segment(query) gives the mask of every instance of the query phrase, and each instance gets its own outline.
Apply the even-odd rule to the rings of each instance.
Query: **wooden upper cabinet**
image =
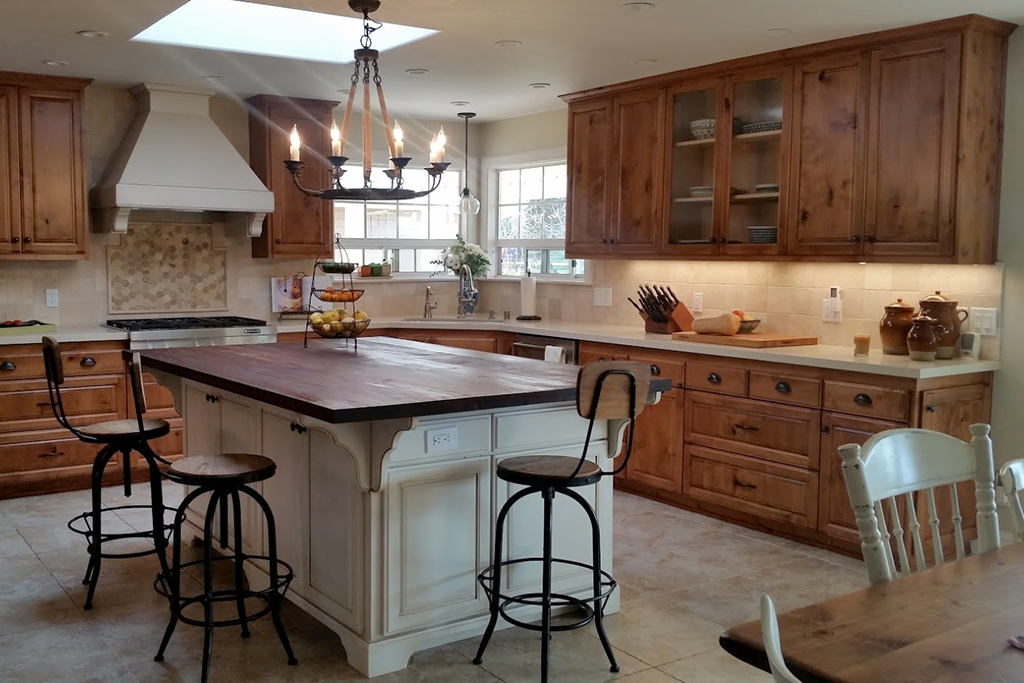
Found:
[[[20,250],[20,234],[21,216],[20,201],[21,191],[19,154],[18,115],[19,105],[17,87],[0,86],[0,254],[7,254]],[[11,242],[14,237],[18,238],[16,242]]]
[[[260,95],[249,99],[250,164],[260,179],[275,195],[275,209],[266,219],[262,235],[252,241],[253,257],[317,257],[332,239],[334,214],[332,202],[305,195],[295,185],[283,162],[289,158],[289,135],[293,126],[297,127],[302,142],[301,160],[306,163],[299,180],[306,188],[317,189],[328,187],[331,179],[330,165],[325,158],[331,153],[329,132],[332,121],[332,113],[338,102],[286,98],[266,95]]]
[[[0,259],[31,260],[82,259],[88,254],[86,187],[83,154],[83,92],[89,80],[0,72]]]
[[[797,65],[795,75],[792,147],[792,170],[790,178],[790,207],[788,249],[789,254],[847,256],[861,253],[863,229],[862,215],[868,61],[860,52],[810,61]]]
[[[868,150],[865,225],[865,254],[952,257],[955,236],[954,213],[958,114],[960,107],[960,35],[920,41],[873,51],[871,57],[870,131]]]
[[[85,253],[85,188],[81,147],[81,97],[79,93],[60,91],[23,91],[20,95],[21,162],[22,172],[22,252],[38,254],[64,254]]]
[[[611,161],[612,197],[609,227],[606,237],[612,254],[648,253],[657,251],[661,234],[662,204],[662,184],[664,157],[665,91],[657,89],[615,98],[614,102],[612,139],[614,143]]]
[[[566,255],[570,257],[604,254],[608,252],[609,191],[611,165],[613,105],[610,99],[570,107],[567,147],[569,175],[567,183]]]

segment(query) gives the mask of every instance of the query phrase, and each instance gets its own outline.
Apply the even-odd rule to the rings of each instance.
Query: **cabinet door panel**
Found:
[[[309,529],[309,453],[310,437],[308,431],[301,434],[291,428],[296,419],[294,415],[261,407],[259,411],[261,454],[274,460],[277,467],[274,476],[263,482],[263,495],[273,511],[277,530],[277,556],[291,565],[295,573],[295,580],[301,587],[308,584],[308,536],[302,534],[282,533],[282,530]]]
[[[20,115],[23,218],[22,229],[22,251],[26,253],[67,254],[83,253],[85,248],[85,215],[84,184],[80,144],[81,108],[79,94],[60,91],[22,91],[20,96],[21,108]]]
[[[869,65],[860,52],[803,63],[796,67],[795,78],[792,137],[793,141],[788,253],[812,255],[852,255],[862,252],[862,182],[864,165],[866,88]]]
[[[21,224],[21,188],[18,140],[18,96],[16,87],[0,87],[0,253],[20,252]],[[18,238],[18,242],[11,242],[14,237]]]
[[[661,401],[656,405],[646,407],[637,420],[633,454],[627,465],[627,478],[660,489],[681,494],[683,473],[682,461],[684,406],[684,363],[657,356],[643,356],[630,353],[630,360],[648,363],[657,377],[671,380],[673,384],[672,390],[663,394]]]
[[[874,51],[871,55],[871,118],[868,157],[865,227],[866,253],[879,255],[952,256],[954,239],[953,212],[959,97],[960,44],[958,36],[924,41]]]
[[[657,90],[616,98],[614,106],[614,151],[610,176],[615,185],[609,229],[610,252],[624,254],[650,254],[658,251],[658,243],[661,232],[661,180],[664,170],[665,91]]]
[[[571,257],[605,253],[608,249],[606,239],[609,211],[609,171],[611,167],[612,135],[612,103],[607,100],[571,108],[569,114],[568,153],[567,221],[566,254]]]

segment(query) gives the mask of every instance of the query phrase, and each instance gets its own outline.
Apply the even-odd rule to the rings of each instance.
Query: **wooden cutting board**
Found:
[[[690,331],[673,333],[672,338],[676,340],[751,348],[770,348],[815,345],[819,343],[817,337],[793,335],[776,333],[760,333],[754,332],[729,336],[709,334],[700,334]]]

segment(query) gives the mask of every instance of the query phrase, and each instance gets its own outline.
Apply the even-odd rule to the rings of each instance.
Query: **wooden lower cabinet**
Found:
[[[500,332],[465,330],[442,330],[434,329],[430,330],[414,329],[383,329],[378,331],[378,335],[423,342],[470,350],[494,353],[507,353],[505,334]]]
[[[682,464],[684,398],[685,394],[683,387],[684,362],[668,360],[662,355],[648,355],[630,354],[629,360],[649,363],[656,377],[671,379],[674,388],[664,394],[658,404],[646,408],[636,421],[636,434],[633,453],[626,467],[625,474],[628,479],[665,491],[678,492],[682,490],[683,469]]]

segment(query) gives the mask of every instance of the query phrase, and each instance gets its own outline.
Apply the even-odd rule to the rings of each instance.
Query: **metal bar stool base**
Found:
[[[93,516],[92,511],[86,511],[68,521],[67,528],[73,532],[84,536],[87,540],[90,557],[93,553],[95,532],[91,523]],[[153,530],[138,531],[121,533],[101,533],[99,537],[101,549],[103,544],[138,538],[150,540],[154,540],[154,534]],[[126,552],[102,552],[98,555],[103,559],[124,559],[140,557],[156,554],[159,550],[155,546],[146,550]],[[144,510],[152,510],[152,505],[139,504],[110,507],[106,507],[101,510],[101,515],[114,514],[118,511],[135,509]],[[173,529],[173,523],[167,522],[162,527],[165,546]],[[176,508],[161,506],[166,519],[166,513],[175,514]],[[88,583],[88,580],[82,582]]]

